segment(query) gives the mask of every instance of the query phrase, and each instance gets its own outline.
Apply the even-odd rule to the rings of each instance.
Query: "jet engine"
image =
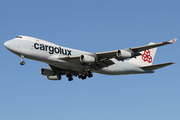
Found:
[[[81,55],[80,60],[81,62],[86,63],[94,63],[95,62],[95,58],[93,56],[87,55]]]
[[[59,75],[55,75],[53,76],[47,76],[45,77],[49,80],[61,80],[61,76]]]
[[[131,52],[124,50],[118,50],[116,54],[117,57],[120,58],[124,59],[131,58],[133,56]]]
[[[47,76],[54,76],[55,75],[54,71],[50,68],[42,68],[41,70],[41,74]]]

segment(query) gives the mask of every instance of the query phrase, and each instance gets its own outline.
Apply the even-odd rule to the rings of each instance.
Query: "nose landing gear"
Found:
[[[23,55],[19,56],[21,57],[21,60],[20,65],[25,65],[24,56]]]

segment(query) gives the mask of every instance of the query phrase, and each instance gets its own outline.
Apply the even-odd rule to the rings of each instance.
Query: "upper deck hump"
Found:
[[[20,35],[18,36],[14,39],[25,40],[33,42],[42,44],[50,46],[61,47],[63,47],[58,45],[44,40],[33,37],[26,36]],[[90,54],[90,52],[87,52],[83,51],[70,48],[64,47],[62,48],[69,49],[73,50],[77,52],[81,52],[85,54]]]
[[[24,40],[34,42],[45,44],[53,45],[54,46],[58,46],[58,45],[44,40],[33,37],[26,36],[20,35],[15,38],[17,39]]]

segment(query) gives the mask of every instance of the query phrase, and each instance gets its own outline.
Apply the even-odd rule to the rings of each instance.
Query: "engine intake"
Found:
[[[133,56],[131,52],[124,50],[118,50],[116,54],[117,57],[120,58],[124,59],[131,58],[133,57],[131,56]]]
[[[81,62],[86,63],[94,63],[95,61],[95,57],[88,55],[81,55],[80,60]]]
[[[41,74],[47,76],[54,76],[55,75],[54,71],[50,68],[42,68],[41,70]]]

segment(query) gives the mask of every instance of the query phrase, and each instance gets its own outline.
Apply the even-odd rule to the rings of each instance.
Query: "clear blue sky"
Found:
[[[0,0],[0,40],[1,60],[0,64],[1,68],[0,83],[0,120],[121,120],[180,120],[180,79],[179,74],[180,62],[179,50],[180,32],[180,0],[153,0],[149,1],[141,0],[88,0],[45,0]],[[20,58],[7,50],[2,43],[17,36],[18,35],[25,35],[40,38],[55,43],[59,45],[82,50],[92,52],[100,52],[134,47],[148,44],[150,42],[160,42],[170,40],[176,37],[179,39],[175,44],[158,48],[154,63],[155,64],[167,62],[176,62],[176,64],[162,69],[157,70],[155,74],[134,75],[112,76],[94,74],[94,77],[83,81],[76,78],[70,83],[65,76],[61,81],[50,81],[40,74],[40,69],[49,65],[26,59],[26,66],[20,66]]]

